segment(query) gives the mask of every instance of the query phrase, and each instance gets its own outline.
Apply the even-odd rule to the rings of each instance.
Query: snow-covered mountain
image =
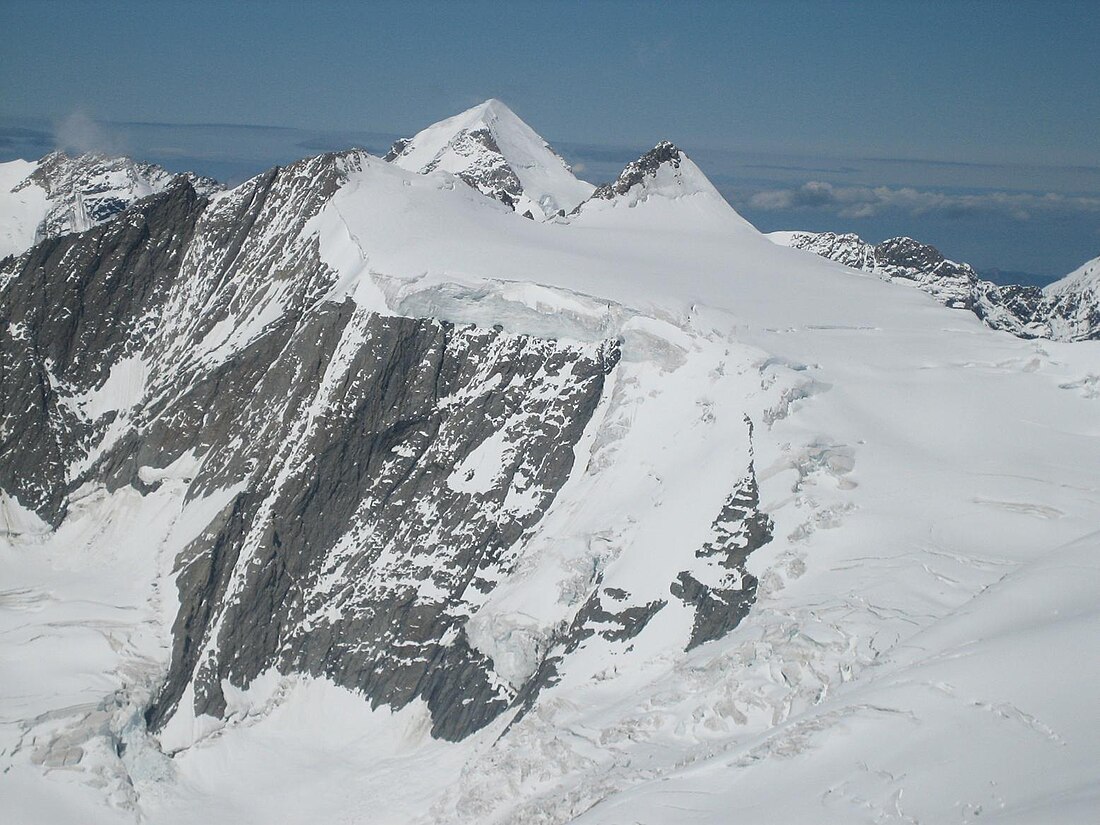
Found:
[[[768,237],[778,244],[808,251],[888,280],[912,285],[928,293],[946,306],[971,310],[990,327],[1027,338],[1041,337],[1072,341],[1100,338],[1100,292],[1097,277],[1090,277],[1097,267],[1094,261],[1045,289],[1024,285],[999,285],[980,278],[970,265],[949,260],[936,248],[906,237],[892,238],[874,246],[854,234],[792,232],[770,232]]]
[[[697,166],[677,147],[669,141],[662,141],[653,149],[627,165],[616,180],[598,187],[592,194],[592,199],[613,201],[624,197],[629,207],[652,195],[675,197],[700,193],[712,196],[719,195]]]
[[[1100,256],[1086,263],[1073,272],[1043,289],[1042,313],[1050,328],[1052,337],[1062,340],[1087,340],[1100,338]]]
[[[0,164],[0,257],[22,253],[41,240],[72,232],[81,232],[112,218],[139,199],[166,190],[178,176],[155,165],[94,153],[72,156],[56,151],[35,162],[18,160]],[[221,186],[211,179],[185,173],[185,177],[201,192],[208,194],[218,190]]]
[[[973,301],[973,289],[979,278],[969,265],[948,260],[935,248],[906,237],[893,238],[876,245],[868,243],[855,234],[784,232],[768,233],[772,240],[795,248],[804,249],[860,270],[872,273],[886,280],[899,280],[915,286],[932,295],[947,306],[955,308],[970,308]]]
[[[593,192],[593,186],[576,178],[562,158],[536,133],[499,100],[490,99],[460,114],[430,126],[410,138],[398,140],[384,159],[402,168],[424,174],[439,170],[455,175],[482,193],[500,201],[522,215],[539,219],[570,211]]]
[[[1099,630],[1100,442],[1096,437],[1100,357],[1097,343],[1023,340],[835,262],[775,244],[739,217],[681,150],[662,142],[560,221],[526,221],[443,169],[425,175],[356,150],[304,159],[211,197],[183,177],[87,231],[50,238],[0,264],[0,586],[0,746],[7,817],[18,822],[647,823],[953,821],[1081,822],[1096,807],[1099,722],[1089,690],[1100,667],[1086,652]]]
[[[741,230],[753,228],[733,210],[697,165],[681,150],[669,141],[661,141],[655,147],[627,165],[616,179],[595,189],[590,197],[573,210],[574,215],[583,215],[586,220],[600,220],[591,216],[598,212],[623,208],[632,208],[651,199],[658,203],[675,202],[676,221],[706,222],[717,228],[735,225]]]

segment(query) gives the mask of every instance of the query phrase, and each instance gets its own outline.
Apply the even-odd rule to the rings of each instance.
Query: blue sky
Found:
[[[636,152],[667,136],[686,149],[744,214],[761,227],[857,230],[873,240],[902,232],[935,243],[950,255],[982,266],[1058,275],[1100,252],[1100,74],[1096,60],[1100,15],[1096,2],[825,3],[410,3],[5,2],[0,5],[0,26],[7,34],[0,60],[0,158],[41,153],[55,144],[94,145],[233,179],[314,151],[356,144],[372,149],[491,96],[502,98],[591,178],[609,177]]]

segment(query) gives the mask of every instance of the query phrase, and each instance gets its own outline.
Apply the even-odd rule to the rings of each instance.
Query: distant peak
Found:
[[[38,161],[37,168],[31,177],[52,194],[59,189],[89,188],[90,193],[108,190],[124,184],[114,180],[101,180],[95,183],[89,183],[94,179],[116,173],[123,173],[131,188],[143,196],[167,187],[171,178],[184,177],[202,194],[210,194],[224,188],[217,180],[190,172],[174,173],[155,164],[137,161],[126,155],[112,154],[97,150],[75,153],[58,149],[49,153]]]
[[[491,98],[458,114],[430,126],[410,138],[402,138],[394,143],[384,160],[405,169],[423,174],[439,171],[449,172],[484,194],[500,201],[522,215],[528,212],[534,217],[548,217],[570,209],[587,197],[593,189],[591,185],[576,179],[563,159],[527,124],[499,99]]]
[[[683,153],[675,144],[668,140],[664,140],[659,142],[653,149],[643,155],[639,160],[644,160],[649,159],[657,164],[667,162],[678,164],[680,158]]]
[[[496,122],[501,122],[511,128],[520,128],[526,130],[531,130],[529,126],[508,106],[502,101],[496,98],[490,98],[455,115],[433,124],[429,129],[446,127],[455,133],[464,129],[474,129],[480,126],[492,127]]]
[[[968,264],[956,264],[948,259],[938,248],[906,236],[890,238],[875,246],[875,255],[881,264],[907,267],[923,270],[932,270],[947,263],[961,270],[971,270]]]
[[[666,164],[677,170],[687,157],[672,141],[662,140],[654,147],[626,166],[615,181],[601,186],[593,193],[593,198],[610,199],[620,195],[624,195],[637,185],[644,183],[647,178],[654,178],[662,166]]]
[[[582,215],[600,213],[617,209],[630,209],[645,203],[660,204],[683,203],[680,213],[697,228],[703,222],[722,231],[732,228],[757,232],[725,199],[691,158],[672,141],[662,140],[625,167],[616,180],[599,186],[590,198],[573,210],[573,214]]]
[[[892,237],[874,245],[854,233],[814,232],[773,233],[772,238],[782,244],[809,251],[852,267],[867,271],[876,271],[883,268],[900,268],[917,272],[938,272],[941,268],[949,273],[947,277],[959,278],[965,281],[974,280],[976,275],[968,264],[951,261],[936,247],[907,236]]]
[[[1095,290],[1100,294],[1100,256],[1087,262],[1077,269],[1055,282],[1048,285],[1044,290],[1048,295],[1055,296],[1066,292],[1079,291],[1083,289]]]
[[[485,112],[504,113],[515,116],[515,113],[502,101],[496,98],[489,98],[477,106],[472,109],[480,109]]]
[[[118,155],[109,155],[103,152],[95,150],[71,153],[61,149],[55,149],[39,160],[41,165],[84,164],[130,161],[126,157]]]

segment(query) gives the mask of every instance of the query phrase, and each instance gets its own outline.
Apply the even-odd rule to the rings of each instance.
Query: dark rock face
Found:
[[[427,321],[357,315],[349,303],[300,331],[302,341],[317,341],[317,366],[348,357],[340,379],[294,375],[291,387],[317,387],[325,402],[301,431],[283,436],[295,445],[272,460],[269,471],[233,503],[220,531],[190,549],[179,581],[182,608],[175,627],[176,647],[165,690],[148,717],[154,726],[165,721],[190,683],[195,686],[195,712],[218,716],[225,710],[221,679],[243,687],[268,668],[321,675],[395,708],[422,697],[433,714],[433,735],[454,740],[482,727],[510,704],[488,680],[489,662],[469,647],[462,629],[471,599],[490,591],[492,574],[507,564],[506,551],[537,522],[572,469],[573,447],[591,416],[618,351],[609,346],[590,351],[524,337]],[[278,359],[252,394],[266,399],[286,385]],[[292,482],[280,474],[289,461],[294,468]],[[347,350],[349,336],[357,342],[353,352]]]
[[[572,624],[564,648],[565,653],[573,652],[587,639],[597,634],[608,641],[625,642],[639,635],[649,622],[668,602],[662,600],[654,600],[641,605],[625,606],[615,604],[629,599],[629,593],[613,588],[604,588],[602,592],[597,588],[578,612]],[[617,612],[608,608],[621,607]]]
[[[184,180],[90,231],[44,242],[3,266],[0,305],[5,333],[0,350],[5,385],[0,487],[54,525],[63,520],[69,491],[84,481],[149,493],[160,485],[155,472],[190,454],[196,469],[187,482],[188,500],[231,491],[223,509],[178,559],[179,610],[172,661],[161,696],[147,714],[151,725],[163,725],[189,689],[194,713],[223,714],[222,679],[242,688],[266,669],[322,675],[395,708],[423,698],[433,715],[433,735],[456,739],[481,727],[510,705],[488,660],[466,641],[464,622],[511,563],[513,549],[541,518],[573,468],[575,446],[600,399],[606,375],[618,361],[617,344],[574,345],[427,320],[385,317],[323,299],[335,280],[305,228],[363,157],[348,153],[322,156],[259,176],[211,204]],[[92,418],[82,408],[84,395],[103,388],[115,366],[127,357],[142,362],[144,389],[119,411]],[[239,328],[239,318],[261,315],[274,292],[281,312],[230,348],[219,330]],[[112,421],[123,430],[104,440]]]
[[[1046,323],[1048,314],[1042,290],[1034,286],[1011,285],[999,286],[987,281],[979,281],[976,285],[972,311],[991,328],[1010,332],[1022,338],[1046,337],[1045,333],[1050,334]]]
[[[505,158],[492,131],[486,127],[461,131],[450,141],[447,148],[449,152],[468,159],[468,167],[456,175],[472,188],[503,203],[514,210],[524,194],[522,183]],[[412,138],[397,140],[383,159],[388,162],[395,161],[412,146]],[[433,171],[440,165],[438,157],[419,171],[424,174]]]
[[[411,142],[411,138],[398,138],[392,145],[389,151],[384,155],[383,160],[387,162],[391,162],[401,155],[407,149]]]
[[[962,264],[947,260],[937,248],[906,237],[887,239],[874,247],[874,258],[878,270],[891,278],[909,279],[935,296],[946,305],[955,308],[971,309],[973,305],[973,290],[978,281],[977,273],[967,264]]]
[[[722,637],[737,626],[747,613],[755,600],[757,581],[744,567],[751,552],[768,543],[772,537],[772,520],[759,509],[759,491],[753,466],[750,462],[748,472],[727,499],[711,526],[712,538],[695,553],[699,559],[714,559],[725,572],[721,586],[710,587],[701,583],[688,571],[682,571],[670,587],[671,594],[696,609],[688,650],[706,642]]]
[[[116,220],[81,234],[49,239],[18,258],[9,258],[0,269],[0,375],[5,390],[0,396],[0,486],[54,526],[64,517],[72,463],[87,451],[95,434],[102,434],[113,415],[93,421],[79,409],[79,396],[103,387],[113,367],[126,357],[140,353],[156,331],[167,293],[177,277],[184,252],[207,201],[183,179],[166,192],[143,201]]]
[[[920,243],[908,237],[897,237],[882,242],[874,247],[876,261],[881,265],[923,271],[933,271],[948,262],[941,252],[933,246]],[[963,264],[952,264],[951,271],[965,280],[969,280],[969,267]]]
[[[714,564],[720,569],[718,586],[706,586],[689,571],[681,571],[669,587],[669,593],[694,611],[692,632],[684,650],[688,651],[706,642],[720,638],[736,628],[755,602],[758,581],[745,568],[748,556],[771,540],[773,526],[770,517],[760,509],[759,492],[753,464],[750,460],[747,472],[729,496],[711,526],[711,538],[694,553],[703,568]],[[512,704],[519,709],[512,723],[522,718],[533,706],[541,693],[559,683],[569,655],[595,640],[627,647],[669,603],[663,599],[631,604],[631,593],[618,588],[603,586],[603,577],[599,575],[589,596],[568,626],[563,628],[547,649],[536,671],[518,691]],[[707,579],[714,581],[713,571],[708,571]]]
[[[469,186],[500,201],[514,210],[524,193],[523,186],[515,172],[504,157],[492,132],[487,127],[462,132],[451,141],[448,148],[456,154],[470,159],[471,165],[457,175]],[[425,167],[424,172],[431,172],[437,167],[438,159]]]
[[[139,202],[115,218],[85,232],[45,240],[20,257],[0,263],[0,372],[9,391],[0,400],[6,419],[0,434],[0,486],[53,526],[64,517],[68,492],[88,478],[102,478],[113,488],[136,480],[136,465],[121,477],[119,450],[105,453],[106,470],[72,469],[95,449],[119,413],[110,411],[97,419],[82,409],[82,397],[103,388],[113,368],[124,358],[140,359],[150,373],[150,399],[135,417],[155,420],[159,442],[146,442],[139,456],[147,466],[164,467],[192,446],[196,429],[209,439],[214,433],[197,392],[220,393],[221,372],[202,361],[202,342],[218,324],[251,310],[281,278],[292,282],[280,334],[288,337],[295,323],[332,283],[332,273],[319,261],[315,244],[295,246],[291,239],[335,190],[349,158],[331,154],[259,175],[213,206],[182,177],[166,191]],[[170,405],[181,391],[195,406]],[[132,434],[123,434],[122,445],[134,440]],[[179,425],[166,432],[167,420]]]
[[[1078,294],[1065,294],[1046,299],[1045,306],[1049,308],[1046,317],[1048,323],[1065,331],[1051,337],[1073,341],[1100,340],[1100,302],[1097,295]]]
[[[615,181],[597,187],[591,197],[609,200],[617,196],[626,194],[633,187],[643,182],[646,178],[655,176],[659,168],[666,163],[670,164],[675,168],[679,167],[682,152],[670,141],[662,141],[651,150],[626,166]],[[579,210],[579,206],[574,211]]]

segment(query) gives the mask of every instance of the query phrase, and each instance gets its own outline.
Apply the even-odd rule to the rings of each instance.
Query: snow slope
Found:
[[[35,242],[36,232],[49,210],[49,200],[45,188],[37,185],[25,185],[39,165],[22,159],[0,164],[0,191],[3,195],[0,205],[0,258],[26,250]]]
[[[226,714],[185,716],[161,740],[145,731],[139,716],[170,664],[177,556],[185,544],[216,527],[238,490],[230,482],[196,489],[189,481],[225,455],[190,455],[161,468],[150,453],[137,473],[157,490],[88,483],[56,532],[7,497],[0,560],[0,640],[6,660],[22,663],[0,681],[4,778],[17,821],[302,822],[1066,822],[1085,820],[1098,802],[1100,720],[1089,688],[1098,674],[1088,648],[1100,629],[1095,599],[1100,492],[1100,344],[1026,340],[992,332],[977,319],[820,257],[777,245],[748,225],[676,150],[619,193],[590,201],[565,221],[533,222],[475,193],[449,174],[422,175],[359,153],[283,171],[307,191],[335,189],[305,206],[289,193],[250,232],[238,281],[198,265],[219,221],[269,183],[252,181],[208,207],[189,252],[195,266],[172,294],[163,355],[145,386],[145,398],[173,393],[208,369],[240,361],[278,325],[354,302],[355,312],[434,319],[586,346],[616,338],[623,354],[574,452],[568,477],[537,524],[511,547],[513,563],[488,571],[493,586],[470,605],[464,633],[489,661],[501,696],[552,667],[522,715],[513,709],[455,743],[430,737],[431,713],[420,699],[394,710],[320,677],[267,671],[245,688],[228,682]],[[728,504],[752,475],[772,536],[735,569],[700,551],[718,541]],[[677,577],[685,571],[715,592],[754,594],[748,613],[722,635],[692,646],[700,614]],[[452,487],[478,496],[508,450],[489,440],[453,467]]]
[[[1068,340],[1084,340],[1100,338],[1100,256],[1086,263],[1070,274],[1044,288],[1043,295],[1048,308],[1052,337]]]
[[[592,185],[576,179],[563,159],[536,133],[499,100],[490,99],[468,110],[428,127],[411,138],[397,141],[386,159],[404,169],[425,174],[438,170],[456,175],[483,193],[503,201],[521,215],[529,212],[540,220],[572,209],[593,192]]]
[[[834,696],[782,722],[771,731],[656,781],[650,780],[599,805],[576,821],[586,823],[620,822],[644,812],[648,823],[689,823],[722,821],[773,822],[893,821],[902,822],[1086,822],[1092,820],[1100,800],[1095,778],[1096,747],[1087,740],[1096,732],[1093,724],[1080,731],[1079,689],[1100,676],[1095,657],[1072,654],[1088,648],[1099,623],[1095,595],[1100,578],[1096,557],[1100,536],[1094,533],[1011,570],[964,606],[912,635],[904,644],[878,658],[868,678],[839,686]]]

